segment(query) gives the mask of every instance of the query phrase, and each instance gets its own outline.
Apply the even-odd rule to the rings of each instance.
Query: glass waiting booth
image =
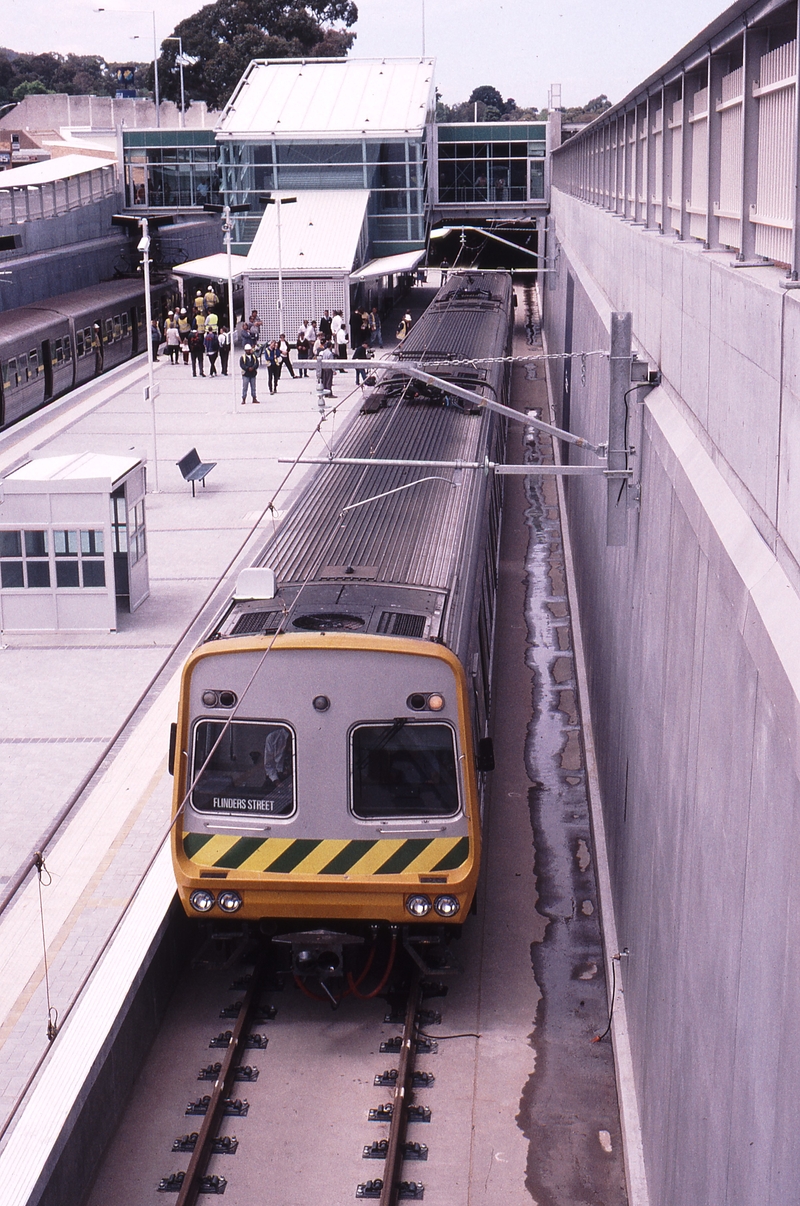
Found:
[[[33,459],[4,478],[0,486],[0,632],[78,631],[116,631],[118,609],[133,612],[150,595],[145,522],[145,465],[139,458],[87,453]]]

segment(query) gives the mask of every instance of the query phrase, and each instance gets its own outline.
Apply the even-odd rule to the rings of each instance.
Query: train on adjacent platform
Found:
[[[173,726],[170,759],[174,782],[173,860],[180,898],[189,916],[249,920],[262,932],[292,944],[296,972],[321,960],[327,975],[359,956],[352,946],[389,930],[409,941],[443,941],[463,922],[473,903],[479,871],[484,772],[492,767],[489,715],[501,508],[501,479],[471,468],[428,468],[424,461],[476,463],[503,458],[506,420],[397,373],[383,372],[336,445],[336,457],[424,462],[420,464],[332,464],[319,468],[292,505],[255,567],[241,574],[236,593],[184,667],[177,723]],[[394,357],[430,366],[437,376],[499,401],[507,400],[514,289],[508,273],[469,271],[450,276]]]
[[[0,429],[15,422],[49,402],[145,350],[148,344],[143,282],[128,278],[102,283],[0,314]],[[151,286],[153,315],[160,320],[165,302],[173,298],[176,292],[174,281]]]

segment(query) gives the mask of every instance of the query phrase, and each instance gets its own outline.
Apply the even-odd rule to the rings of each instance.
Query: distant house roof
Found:
[[[367,207],[370,195],[368,190],[300,190],[295,193],[272,193],[273,197],[297,196],[296,202],[281,205],[281,266],[284,273],[317,272],[321,270],[350,272],[356,261],[360,246],[366,246],[365,229]],[[275,273],[278,267],[277,205],[267,205],[248,255],[244,272],[248,274],[260,272]]]
[[[109,159],[76,154],[62,156],[39,163],[9,169],[0,173],[0,188],[29,187],[61,180],[96,170],[113,166],[113,161]]]
[[[353,137],[419,134],[434,106],[433,59],[388,59],[253,60],[249,65],[225,109],[216,130],[220,138],[282,137],[305,138]]]

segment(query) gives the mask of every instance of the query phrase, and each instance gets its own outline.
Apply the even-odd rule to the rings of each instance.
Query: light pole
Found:
[[[185,104],[184,81],[184,64],[182,44],[182,37],[178,36],[172,36],[164,39],[164,42],[171,41],[177,41],[179,45],[179,49],[178,60],[180,76],[180,93],[181,97],[180,116],[180,125],[183,129],[185,125]]]
[[[146,350],[148,367],[149,395],[151,410],[153,445],[154,493],[159,493],[157,434],[153,356],[152,331],[152,309],[150,289],[150,240],[148,219],[143,217],[139,219],[142,233],[137,249],[142,253],[143,261],[145,296],[145,307],[147,334]]]
[[[278,274],[278,300],[277,304],[278,318],[278,335],[285,334],[283,326],[283,286],[282,263],[281,226],[281,210],[282,204],[289,204],[297,202],[297,197],[273,197],[269,194],[264,194],[266,205],[276,204],[277,232]]]
[[[209,203],[204,205],[203,209],[208,212],[221,213],[223,218],[222,228],[227,257],[227,279],[230,359],[233,388],[234,408],[236,413],[236,405],[237,384],[233,357],[234,347],[235,321],[233,299],[233,285],[231,239],[233,224],[231,220],[231,214],[249,211],[249,204],[233,205],[226,204],[221,206]]]
[[[152,18],[153,32],[153,44],[154,56],[153,60],[154,72],[154,89],[156,113],[156,125],[160,129],[160,98],[158,68],[158,51],[156,31],[156,14],[154,10],[108,9],[104,7],[99,7],[93,11],[100,12],[105,12],[144,15],[149,11]],[[135,41],[139,36],[135,35]]]

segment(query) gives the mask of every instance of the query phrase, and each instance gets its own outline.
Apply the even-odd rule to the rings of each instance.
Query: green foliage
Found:
[[[65,93],[71,95],[114,95],[117,89],[116,65],[106,63],[101,56],[47,53],[37,54],[20,54],[5,50],[0,52],[0,101],[21,100],[30,95],[50,93]]]
[[[474,89],[467,101],[451,105],[444,104],[437,92],[436,121],[441,122],[507,121],[546,121],[549,110],[533,107],[520,107],[514,98],[503,99],[499,91],[491,85],[483,85]],[[612,106],[605,93],[580,106],[561,110],[564,122],[588,122]]]
[[[53,94],[52,90],[47,88],[37,79],[32,81],[26,81],[16,86],[13,90],[12,95],[12,99],[19,101],[30,95]]]
[[[344,57],[354,41],[355,34],[346,31],[357,19],[357,7],[349,0],[218,0],[176,25],[173,36],[182,38],[184,56],[192,61],[184,66],[186,97],[205,101],[211,108],[223,108],[250,61],[257,58]],[[180,84],[178,64],[179,43],[167,40],[162,46],[159,68],[159,81],[164,98],[180,100]]]
[[[587,102],[584,106],[568,108],[562,111],[562,120],[566,122],[587,122],[592,120],[599,114],[611,107],[611,103],[605,93]]]

